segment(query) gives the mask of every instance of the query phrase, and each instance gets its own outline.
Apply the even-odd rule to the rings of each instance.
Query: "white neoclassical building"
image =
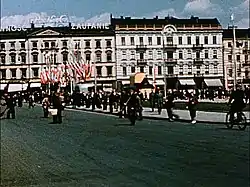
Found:
[[[0,34],[1,41],[0,42],[0,74],[1,84],[6,84],[10,82],[16,82],[23,80],[30,82],[35,86],[40,86],[40,74],[44,69],[48,67],[48,62],[44,59],[48,57],[44,54],[48,54],[52,57],[50,63],[53,68],[68,62],[74,62],[74,52],[77,50],[80,54],[80,60],[87,62],[91,62],[93,68],[90,80],[87,82],[94,82],[94,77],[95,67],[96,65],[96,73],[97,85],[107,88],[111,88],[116,79],[115,46],[114,33],[111,29],[103,28],[73,28],[69,23],[68,27],[42,27],[36,28],[33,23],[30,28],[25,31],[1,31]]]
[[[116,48],[117,58],[117,80],[121,80],[124,84],[128,83],[130,75],[139,72],[145,73],[149,81],[153,81],[157,87],[166,84],[168,88],[175,88],[179,85],[191,86],[195,84],[198,88],[207,87],[217,87],[222,86],[223,72],[223,43],[222,41],[223,31],[222,27],[217,19],[201,19],[197,17],[192,17],[189,19],[179,19],[172,17],[167,17],[163,20],[156,17],[152,19],[133,19],[129,17],[123,17],[119,18],[111,18],[111,23],[115,31]]]
[[[234,82],[234,76],[236,79],[236,84],[250,85],[250,29],[235,29],[235,47],[234,47],[233,36],[233,29],[231,28],[227,28],[229,29],[224,29],[223,35],[224,61],[224,74],[225,88],[228,89],[233,88]],[[234,48],[234,52],[233,50],[233,46]]]

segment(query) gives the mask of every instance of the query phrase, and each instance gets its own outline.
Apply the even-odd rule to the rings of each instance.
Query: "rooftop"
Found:
[[[109,27],[108,29],[99,27],[100,28],[91,28],[91,26],[88,28],[84,28],[83,29],[84,25],[80,25],[83,27],[71,26],[71,24],[68,25],[70,26],[60,27],[35,27],[34,24],[31,24],[31,28],[27,28],[24,30],[14,31],[10,29],[11,30],[1,30],[0,32],[0,36],[1,40],[8,39],[23,39],[27,38],[46,37],[55,37],[55,35],[51,34],[47,34],[37,36],[36,34],[42,33],[43,32],[47,30],[50,30],[56,33],[58,33],[59,37],[69,37],[73,36],[78,37],[87,36],[85,37],[92,36],[112,36],[115,34],[114,33],[110,26]]]
[[[181,19],[170,16],[161,19],[157,16],[154,18],[149,19],[147,18],[137,18],[125,17],[121,16],[120,18],[112,18],[112,15],[111,17],[111,24],[114,25],[122,25],[127,24],[125,25],[143,24],[178,24],[183,25],[196,24],[209,24],[221,26],[221,25],[217,18],[205,19],[193,16],[192,16],[189,18],[185,19]]]
[[[235,32],[236,38],[249,38],[250,40],[250,28],[246,29],[235,29]],[[233,29],[231,28],[227,28],[229,29],[224,29],[223,32],[223,38],[233,38]]]

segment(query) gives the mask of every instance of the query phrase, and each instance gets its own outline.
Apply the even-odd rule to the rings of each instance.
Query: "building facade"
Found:
[[[223,33],[224,63],[224,73],[225,89],[229,89],[233,88],[234,84],[234,78],[236,78],[236,84],[250,85],[250,52],[249,54],[250,49],[250,29],[235,29],[235,45],[234,47],[233,33],[233,29],[227,28],[229,29],[224,29]],[[235,75],[235,71],[236,69],[236,73]],[[236,68],[235,66],[236,63]]]
[[[97,85],[106,88],[111,88],[116,79],[115,47],[114,34],[111,29],[72,28],[70,24],[69,27],[62,27],[52,28],[54,27],[35,28],[33,24],[31,28],[24,31],[5,31],[1,32],[0,51],[1,66],[0,67],[0,78],[2,84],[13,81],[16,82],[24,80],[40,85],[40,74],[44,69],[48,68],[48,55],[51,57],[49,61],[50,68],[57,67],[63,64],[67,64],[76,60],[74,56],[76,50],[79,55],[78,59],[81,63],[90,62],[92,66],[91,77],[88,81],[94,83],[94,78],[95,66],[96,68],[96,75]]]
[[[164,19],[158,19],[158,17],[151,19],[133,19],[129,17],[111,18],[111,23],[115,33],[117,59],[117,79],[126,84],[129,80],[130,75],[139,72],[145,73],[149,80],[159,86],[166,84],[169,89],[178,87],[177,85],[195,85],[199,88],[203,87],[203,83],[208,79],[209,84],[215,86],[222,86],[221,81],[223,78],[223,47],[222,42],[223,30],[217,19],[200,19],[197,17],[192,17],[189,19],[179,19],[171,17],[167,17]]]

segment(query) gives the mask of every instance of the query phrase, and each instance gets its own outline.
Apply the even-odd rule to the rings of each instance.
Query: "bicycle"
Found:
[[[238,125],[239,130],[245,130],[247,126],[247,119],[244,113],[242,112],[238,112],[234,113],[233,119],[232,121],[230,120],[231,112],[229,111],[226,115],[226,125],[228,129],[232,129],[234,125]],[[238,119],[238,115],[239,117],[241,119]]]

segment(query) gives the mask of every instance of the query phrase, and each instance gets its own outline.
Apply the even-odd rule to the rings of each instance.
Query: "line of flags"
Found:
[[[80,46],[76,45],[74,50],[69,52],[70,57],[72,57],[68,59],[74,59],[71,61],[67,61],[66,64],[60,63],[62,64],[56,65],[53,64],[53,54],[52,56],[49,54],[45,55],[45,59],[46,67],[40,74],[41,83],[43,84],[54,83],[60,83],[60,84],[65,86],[69,80],[74,79],[76,83],[77,82],[85,82],[85,81],[90,79],[91,77],[92,67],[93,69],[91,62],[89,61],[85,61],[82,56],[81,52],[79,51],[79,47]]]

